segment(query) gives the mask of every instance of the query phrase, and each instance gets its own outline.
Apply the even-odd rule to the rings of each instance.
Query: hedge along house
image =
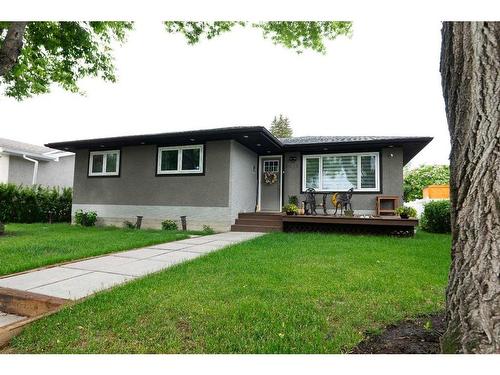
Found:
[[[423,137],[304,137],[278,139],[263,127],[231,127],[225,128],[52,143],[45,146],[76,153],[75,164],[73,210],[92,210],[97,212],[101,223],[119,225],[125,220],[133,221],[137,215],[143,216],[143,226],[156,227],[165,219],[179,220],[180,216],[187,216],[188,229],[197,229],[207,224],[217,230],[228,230],[240,212],[280,212],[290,195],[303,196],[304,191],[311,187],[320,193],[345,191],[354,187],[353,206],[356,213],[375,213],[375,195],[394,195],[402,197],[403,167],[433,138]]]

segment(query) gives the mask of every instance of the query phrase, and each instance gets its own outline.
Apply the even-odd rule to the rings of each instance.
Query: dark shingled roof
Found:
[[[284,145],[296,145],[309,144],[332,143],[349,143],[358,142],[377,141],[398,140],[402,140],[406,139],[411,140],[416,138],[414,137],[385,136],[301,136],[303,137],[283,138],[278,138]]]
[[[78,149],[94,149],[118,147],[136,145],[174,145],[193,144],[218,140],[235,140],[257,153],[258,155],[279,154],[287,151],[310,152],[348,152],[378,150],[384,147],[401,147],[403,151],[403,163],[406,164],[433,139],[429,137],[372,136],[310,136],[287,138],[276,138],[263,126],[241,126],[233,127],[195,130],[165,133],[126,136],[52,143],[45,145],[49,147],[73,152]]]

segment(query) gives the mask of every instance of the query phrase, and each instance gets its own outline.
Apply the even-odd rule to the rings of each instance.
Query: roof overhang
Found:
[[[101,148],[106,149],[117,147],[140,145],[158,145],[167,146],[197,144],[204,143],[208,141],[227,140],[235,140],[260,155],[282,153],[282,147],[281,142],[277,139],[265,128],[260,126],[254,127],[243,127],[223,128],[177,132],[127,136],[92,139],[52,143],[47,144],[44,146],[61,150],[74,152],[79,149],[97,149]]]
[[[383,148],[389,147],[401,147],[403,150],[403,165],[405,165],[425,147],[429,143],[432,141],[433,137],[414,137],[410,138],[407,137],[403,138],[395,138],[388,140],[371,140],[344,142],[332,142],[297,144],[285,144],[283,147],[284,151],[297,151],[306,153],[348,152],[378,151]]]
[[[21,151],[22,150],[17,150],[6,148],[0,147],[0,154],[10,155],[15,156],[21,157],[25,156],[39,161],[53,161],[57,160],[57,157],[49,155],[40,154]]]
[[[74,152],[79,149],[89,149],[96,150],[101,149],[120,148],[125,146],[148,145],[170,146],[196,144],[204,143],[208,141],[229,140],[235,140],[259,155],[274,154],[280,154],[287,151],[297,151],[306,153],[374,151],[387,147],[401,147],[403,151],[403,164],[405,165],[431,141],[432,137],[406,137],[385,139],[333,142],[290,144],[284,144],[269,132],[264,126],[248,126],[198,130],[164,133],[103,138],[50,143],[44,146],[60,150]]]

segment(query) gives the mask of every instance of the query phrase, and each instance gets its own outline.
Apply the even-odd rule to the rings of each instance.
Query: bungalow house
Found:
[[[74,154],[69,152],[12,140],[3,138],[0,138],[0,183],[11,183],[19,185],[41,185],[49,187],[72,187],[73,183]]]
[[[346,191],[353,187],[352,204],[356,214],[373,214],[375,210],[375,196],[382,195],[402,197],[403,167],[432,140],[428,137],[395,137],[371,136],[351,137],[343,136],[276,138],[265,127],[236,127],[72,141],[47,144],[47,147],[76,153],[74,184],[73,213],[78,210],[92,210],[97,212],[101,223],[121,226],[124,220],[134,221],[137,215],[143,216],[143,226],[156,227],[165,219],[179,220],[180,216],[187,216],[188,228],[195,229],[207,224],[217,230],[228,230],[240,213],[257,212],[280,212],[290,196],[297,195],[301,201],[307,188],[314,188],[317,193]]]

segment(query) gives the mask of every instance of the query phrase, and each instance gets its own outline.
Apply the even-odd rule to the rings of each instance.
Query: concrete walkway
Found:
[[[25,273],[0,279],[0,287],[8,288],[32,292],[55,297],[76,300],[92,294],[98,291],[112,287],[157,271],[163,270],[181,262],[199,257],[227,246],[248,240],[262,235],[265,233],[247,232],[229,232],[203,236],[132,250],[120,252],[96,258],[68,263],[63,265]],[[1,319],[11,319],[5,316]]]

